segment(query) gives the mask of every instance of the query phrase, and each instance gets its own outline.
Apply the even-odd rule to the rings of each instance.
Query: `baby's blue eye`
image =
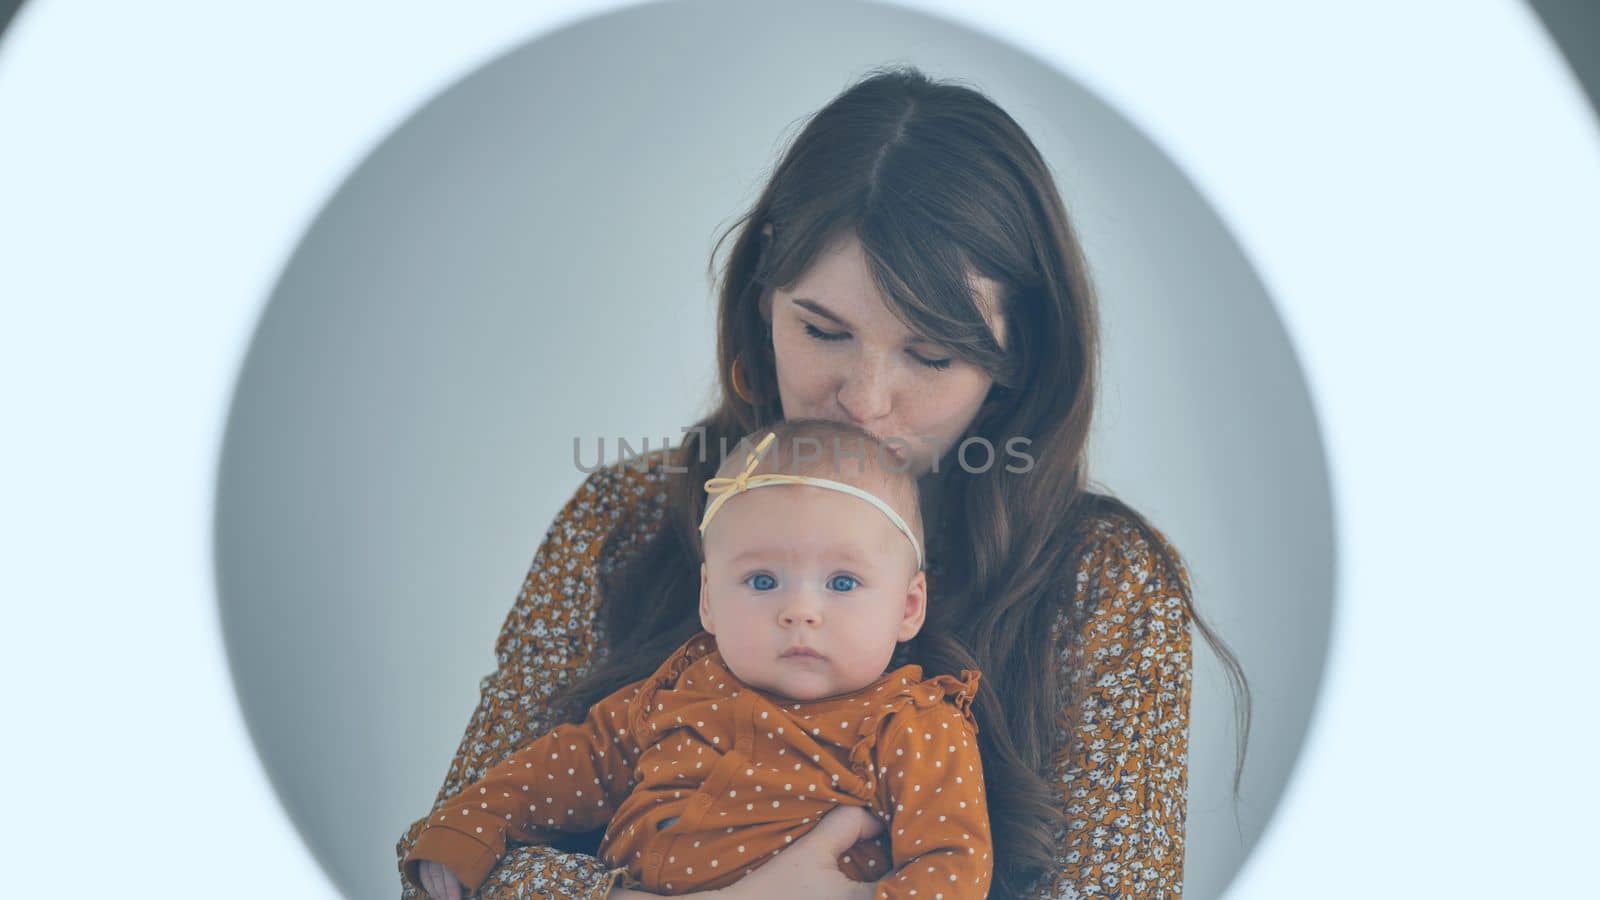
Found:
[[[858,582],[853,576],[845,575],[835,575],[829,579],[828,586],[830,590],[842,592],[847,592],[851,590],[856,586]]]
[[[776,588],[776,580],[771,575],[763,573],[758,573],[747,578],[746,583],[756,590],[761,591],[768,591]]]

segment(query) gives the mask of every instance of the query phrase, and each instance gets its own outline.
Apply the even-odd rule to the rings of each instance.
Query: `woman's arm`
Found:
[[[598,593],[596,584],[600,547],[630,505],[665,502],[660,468],[641,473],[635,465],[615,464],[592,472],[560,511],[535,554],[516,601],[506,619],[496,643],[497,669],[480,683],[480,698],[434,804],[435,810],[530,739],[549,732],[558,723],[549,703],[552,694],[588,669],[596,646],[594,630]],[[484,883],[478,897],[605,898],[621,870],[612,870],[593,856],[541,846],[516,846],[509,850]],[[397,860],[404,860],[426,821],[424,816],[397,843]],[[403,880],[403,898],[414,900],[420,896],[414,885]],[[656,521],[647,515],[636,521]]]
[[[1040,879],[1032,896],[1048,898],[1081,894],[1091,883],[1098,895],[1181,900],[1187,787],[1188,720],[1192,671],[1190,625],[1180,592],[1188,583],[1187,572],[1173,573],[1126,519],[1109,526],[1083,566],[1075,603],[1088,603],[1092,613],[1078,629],[1077,640],[1061,660],[1077,694],[1077,706],[1063,712],[1074,728],[1065,752],[1056,759],[1053,773],[1069,825],[1060,838],[1055,871]]]

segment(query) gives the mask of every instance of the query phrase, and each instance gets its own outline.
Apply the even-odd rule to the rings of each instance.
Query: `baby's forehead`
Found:
[[[847,541],[829,537],[806,541],[771,541],[742,535],[730,538],[727,552],[708,557],[708,564],[713,568],[720,566],[737,567],[759,564],[797,564],[816,562],[832,565],[867,565],[886,561],[890,558],[892,547],[874,546],[878,541]]]
[[[755,489],[730,499],[725,510],[716,517],[705,536],[708,549],[715,548],[714,556],[725,560],[759,556],[770,559],[849,559],[867,561],[889,558],[905,538],[881,512],[861,499],[820,488],[786,485]]]

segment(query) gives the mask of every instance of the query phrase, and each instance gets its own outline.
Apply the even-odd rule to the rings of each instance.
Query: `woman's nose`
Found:
[[[890,378],[883,362],[869,358],[858,360],[847,374],[837,393],[837,402],[845,413],[857,425],[863,427],[888,415],[892,405]]]

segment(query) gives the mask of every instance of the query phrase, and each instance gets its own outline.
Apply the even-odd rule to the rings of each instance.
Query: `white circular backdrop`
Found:
[[[1091,448],[1091,475],[1148,513],[1187,556],[1200,610],[1221,629],[1255,688],[1249,759],[1236,807],[1230,791],[1239,734],[1219,663],[1200,645],[1190,732],[1185,888],[1190,897],[1218,897],[1268,820],[1304,738],[1326,656],[1333,599],[1333,516],[1324,454],[1301,370],[1272,304],[1226,229],[1173,164],[1122,118],[1058,71],[1000,42],[917,12],[852,2],[819,2],[775,9],[735,1],[634,7],[545,34],[458,82],[415,113],[360,164],[317,216],[274,288],[239,375],[218,475],[216,576],[229,657],[251,732],[287,810],[335,881],[354,897],[393,890],[393,839],[428,808],[494,659],[491,648],[539,539],[584,475],[572,462],[575,437],[592,460],[598,440],[660,443],[705,415],[714,365],[714,302],[705,272],[717,231],[749,204],[797,123],[874,65],[902,60],[979,85],[1021,121],[1057,174],[1095,275],[1105,333],[1104,392]]]
[[[1303,368],[1333,490],[1336,604],[1325,684],[1282,802],[1228,897],[1570,894],[1597,792],[1580,777],[1549,785],[1544,770],[1586,757],[1595,728],[1578,695],[1599,616],[1588,580],[1596,443],[1579,390],[1594,385],[1597,276],[1589,257],[1600,229],[1600,139],[1576,85],[1529,13],[1517,4],[1410,7],[1355,3],[1327,11],[1217,4],[1194,10],[912,3],[1048,62],[1151,139],[1227,227]],[[512,47],[604,8],[602,4],[271,4],[154,3],[126,9],[30,0],[0,42],[1,373],[7,422],[3,493],[6,707],[14,724],[3,757],[16,785],[5,835],[27,861],[10,883],[19,891],[334,895],[335,889],[284,816],[239,713],[218,617],[213,525],[227,417],[269,294],[315,218],[358,163],[437,92]],[[516,508],[531,521],[561,486],[530,482]],[[1132,499],[1162,524],[1175,516],[1156,482]],[[1179,548],[1205,558],[1205,534],[1176,532]],[[1145,396],[1110,401],[1135,420]],[[582,85],[550,84],[557,96],[578,97]],[[454,741],[423,728],[417,743]],[[731,90],[758,87],[728,71]]]

